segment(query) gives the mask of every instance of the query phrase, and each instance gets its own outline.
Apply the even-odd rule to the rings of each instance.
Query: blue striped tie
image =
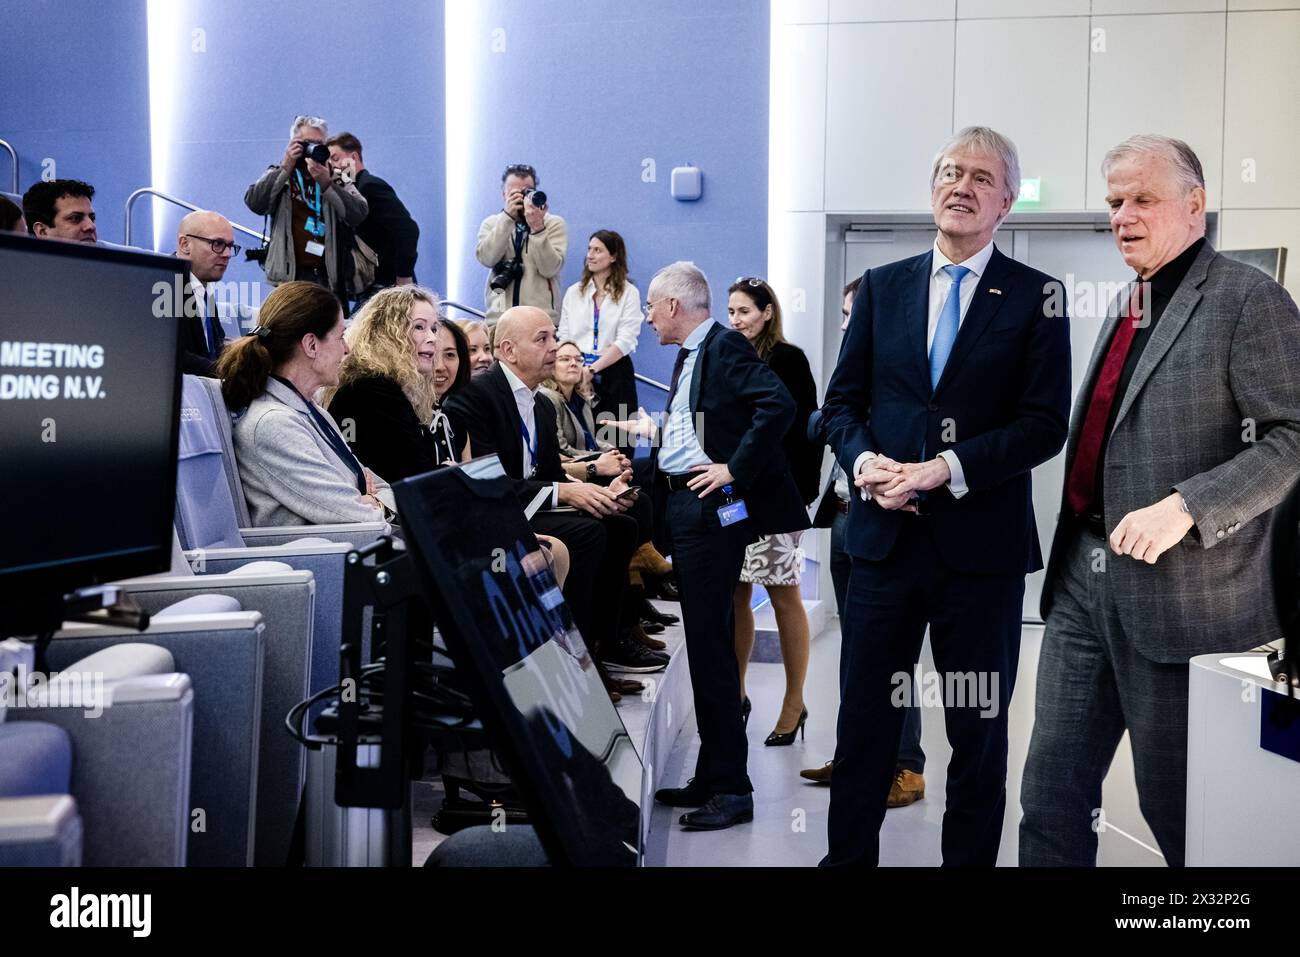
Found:
[[[960,320],[960,285],[963,278],[972,271],[966,267],[958,265],[947,265],[942,268],[952,280],[948,296],[943,306],[939,317],[929,355],[930,375],[932,390],[936,388],[950,354],[959,330]]]

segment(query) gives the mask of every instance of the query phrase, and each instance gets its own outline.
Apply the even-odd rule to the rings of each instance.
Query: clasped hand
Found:
[[[914,512],[918,509],[913,502],[919,492],[928,491],[937,488],[950,480],[951,472],[947,463],[942,457],[919,463],[900,463],[884,455],[877,455],[864,464],[854,482],[857,487],[866,490],[869,496],[881,507],[887,510],[900,510]]]

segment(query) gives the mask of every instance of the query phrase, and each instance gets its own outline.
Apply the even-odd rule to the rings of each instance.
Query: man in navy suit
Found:
[[[700,743],[695,774],[685,787],[659,789],[655,799],[669,806],[698,808],[681,816],[681,824],[692,830],[722,829],[753,818],[752,786],[747,774],[747,740],[742,718],[738,663],[735,655],[733,597],[748,545],[763,535],[809,528],[808,516],[782,450],[782,440],[795,417],[795,403],[785,386],[742,335],[719,324],[710,317],[710,293],[706,277],[693,263],[677,262],[658,271],[647,290],[646,315],[662,344],[679,344],[663,424],[652,459],[657,514],[664,514],[681,595],[682,613]]]
[[[824,865],[875,864],[913,670],[928,624],[933,655],[942,681],[947,735],[952,747],[942,842],[944,865],[995,865],[1006,805],[1007,714],[1017,669],[1025,574],[1043,567],[1032,504],[1030,470],[1061,450],[1067,433],[1070,392],[1069,333],[1058,282],[1001,254],[992,236],[1019,193],[1019,166],[1014,144],[993,130],[973,126],[957,132],[935,157],[931,177],[933,214],[939,232],[932,252],[866,271],[824,407],[830,446],[858,489],[851,505],[846,543],[852,564],[842,646],[842,692]]]

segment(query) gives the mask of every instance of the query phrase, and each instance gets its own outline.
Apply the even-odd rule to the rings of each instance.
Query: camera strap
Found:
[[[528,229],[526,224],[516,222],[513,240],[513,248],[515,256],[515,260],[518,265],[518,276],[513,283],[512,306],[517,307],[520,303],[520,289],[524,271],[522,252],[527,243]]]

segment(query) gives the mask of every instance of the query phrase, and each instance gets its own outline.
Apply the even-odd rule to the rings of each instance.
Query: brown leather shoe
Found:
[[[819,768],[800,770],[801,777],[819,784],[831,784],[833,765],[833,761],[827,761],[825,765]]]
[[[629,630],[628,635],[632,640],[646,648],[657,651],[662,651],[666,649],[666,643],[662,640],[649,636],[639,622]]]
[[[597,665],[599,675],[612,703],[617,704],[623,695],[640,694],[643,689],[642,682],[613,676],[601,666]]]
[[[887,808],[895,808],[907,806],[924,797],[925,785],[923,775],[911,771],[907,769],[899,769],[891,786],[887,804]]]

